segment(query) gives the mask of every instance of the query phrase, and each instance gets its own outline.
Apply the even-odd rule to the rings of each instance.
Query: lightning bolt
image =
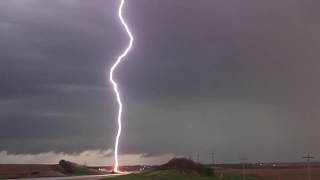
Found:
[[[118,66],[126,56],[132,47],[134,39],[129,27],[124,19],[122,15],[123,7],[125,3],[125,0],[120,0],[120,5],[118,11],[118,15],[121,23],[125,29],[128,35],[130,40],[128,45],[127,47],[117,59],[115,63],[112,66],[110,70],[110,81],[113,86],[113,87],[116,97],[118,105],[118,114],[117,119],[118,125],[118,129],[115,142],[114,159],[115,159],[114,172],[119,172],[118,169],[119,164],[118,157],[118,150],[119,140],[121,133],[122,126],[121,122],[122,114],[123,107],[119,90],[118,91],[118,86],[117,82],[113,79],[114,72]]]

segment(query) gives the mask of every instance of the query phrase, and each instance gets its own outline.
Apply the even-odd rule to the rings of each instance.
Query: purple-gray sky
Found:
[[[199,151],[202,161],[210,160],[210,152],[215,151],[219,162],[238,162],[240,157],[246,156],[252,161],[297,161],[306,151],[320,156],[319,134],[320,76],[320,14],[318,10],[320,2],[316,0],[264,0],[260,1],[252,0],[128,0],[125,9],[125,16],[132,30],[136,40],[132,51],[116,73],[125,102],[124,127],[120,145],[120,152],[124,154],[146,154],[151,157],[166,154],[193,156]],[[108,70],[113,61],[125,46],[128,39],[117,19],[118,0],[0,0],[0,152],[5,151],[10,154],[36,154],[49,152],[76,153],[91,150],[107,150],[113,147],[116,122],[115,118],[116,104],[111,87],[108,83]]]

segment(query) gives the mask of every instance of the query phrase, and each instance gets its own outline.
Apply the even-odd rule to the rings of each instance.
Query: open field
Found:
[[[101,175],[105,174],[101,172],[87,167],[78,165],[74,163],[65,161],[60,161],[59,164],[52,165],[40,164],[0,164],[0,179],[9,178],[28,178],[49,177],[56,177],[54,178],[61,177],[71,176],[90,175]]]
[[[256,168],[246,169],[246,171],[247,175],[251,177],[255,177],[256,180],[307,180],[307,171],[305,167],[303,166],[299,166],[301,167],[290,167],[260,168]],[[241,175],[242,171],[241,169],[218,169],[220,170],[216,170],[217,174],[236,174]],[[320,167],[314,167],[312,168],[311,169],[311,179],[315,180],[319,180],[320,178]]]
[[[20,180],[94,180],[109,179],[115,176],[118,176],[116,175],[111,174],[107,175],[97,175],[81,176],[77,176],[61,177],[51,177],[29,178],[23,178]]]
[[[0,179],[3,178],[12,178],[31,177],[54,177],[65,176],[59,166],[55,165],[46,165],[28,164],[0,164]]]

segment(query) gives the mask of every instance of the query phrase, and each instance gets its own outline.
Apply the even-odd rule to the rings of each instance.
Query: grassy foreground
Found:
[[[216,177],[209,177],[195,176],[191,176],[174,174],[156,175],[148,175],[136,174],[132,174],[130,175],[126,175],[113,178],[111,179],[116,180],[240,180],[242,179],[240,176],[232,175],[225,176],[223,179]],[[250,180],[249,178],[246,179]]]

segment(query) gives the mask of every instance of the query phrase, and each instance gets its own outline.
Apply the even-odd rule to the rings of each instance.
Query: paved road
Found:
[[[57,177],[41,178],[28,178],[18,179],[21,180],[74,180],[72,179],[77,180],[98,180],[109,177],[114,177],[119,175],[115,175],[113,174],[111,175],[99,175],[83,176],[67,177]]]

